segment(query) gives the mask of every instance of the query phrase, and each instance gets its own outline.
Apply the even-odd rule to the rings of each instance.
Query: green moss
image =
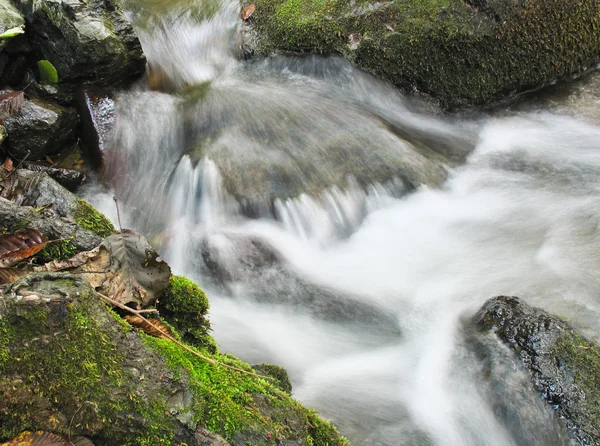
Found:
[[[314,411],[308,410],[263,379],[208,362],[186,351],[169,340],[144,336],[144,343],[165,357],[170,368],[179,373],[184,373],[194,394],[190,409],[193,413],[196,421],[211,431],[219,434],[231,441],[241,436],[246,439],[255,439],[254,444],[274,444],[282,438],[293,439],[299,435],[306,435],[314,445],[346,445],[347,440],[339,436],[334,427],[317,416]],[[251,372],[251,367],[230,355],[212,354],[204,350],[196,350],[209,359]],[[295,417],[304,425],[304,429],[291,431],[288,421]]]
[[[210,324],[206,316],[209,308],[209,303],[204,292],[197,284],[183,276],[171,276],[168,287],[165,291],[163,297],[159,299],[157,306],[161,315],[166,321],[177,329],[181,333],[183,340],[196,346],[208,348],[212,353],[216,352],[216,344],[209,334],[210,330]]]
[[[44,263],[56,260],[64,260],[73,257],[79,250],[76,245],[69,240],[63,240],[61,241],[47,244],[41,251],[37,253],[34,257],[39,263]]]
[[[115,229],[112,223],[102,214],[95,209],[85,200],[79,199],[77,202],[77,206],[73,214],[76,222],[78,225],[95,233],[102,237],[106,237],[114,233]]]
[[[585,398],[587,409],[585,413],[587,420],[586,424],[596,429],[600,426],[600,352],[598,347],[574,332],[565,332],[554,344],[552,353],[560,363],[564,367],[571,373],[575,383],[585,394]]]
[[[557,0],[529,2],[525,8],[516,2],[508,4],[499,0],[489,0],[485,9],[470,8],[464,0],[410,0],[399,2],[332,0],[255,0],[256,10],[253,17],[261,38],[258,54],[267,54],[275,50],[298,52],[312,51],[341,54],[358,66],[407,90],[417,89],[440,99],[444,105],[483,104],[576,74],[596,64],[600,54],[600,4],[595,0],[568,2]]]
[[[288,394],[292,394],[292,387],[290,379],[288,374],[286,370],[282,367],[277,365],[264,363],[265,364],[253,365],[254,370],[259,374],[273,378],[274,380],[273,384],[283,391]]]
[[[12,438],[22,431],[42,429],[66,435],[77,431],[92,437],[99,434],[121,445],[170,445],[173,434],[172,420],[165,418],[166,403],[158,397],[146,402],[127,389],[130,377],[122,367],[124,359],[106,331],[100,329],[97,321],[80,306],[69,304],[66,308],[54,309],[41,305],[36,309],[14,312],[10,319],[0,319],[0,389],[5,398],[0,403],[0,439]],[[129,436],[112,431],[112,426],[124,423],[119,418],[126,413],[140,413],[145,419],[141,421],[148,429],[131,429]],[[57,334],[47,337],[44,333],[50,333],[48,311],[64,311],[64,325]],[[81,296],[81,300],[94,299],[91,295]],[[136,432],[143,432],[140,437]]]

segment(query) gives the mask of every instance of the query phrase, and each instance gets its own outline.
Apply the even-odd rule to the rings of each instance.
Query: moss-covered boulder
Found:
[[[14,437],[23,430],[44,430],[63,435],[85,435],[98,446],[133,445],[137,446],[198,445],[346,445],[333,427],[262,378],[235,370],[231,367],[252,373],[252,368],[232,357],[196,349],[213,363],[200,358],[169,340],[150,337],[132,328],[104,305],[80,275],[56,274],[32,274],[12,284],[0,288],[0,422],[0,441]]]
[[[265,55],[275,51],[339,53],[356,65],[407,90],[418,90],[437,98],[446,106],[487,103],[527,90],[540,87],[579,73],[594,66],[600,58],[600,3],[595,0],[535,0],[517,1],[495,0],[414,0],[387,2],[372,0],[255,0],[256,10],[245,26],[253,29],[242,32],[250,41],[241,44],[247,54]]]
[[[520,364],[529,371],[535,387],[565,421],[570,434],[577,440],[577,444],[588,445],[600,444],[600,348],[580,335],[566,322],[539,309],[531,307],[516,297],[501,296],[488,300],[475,317],[474,324],[485,333],[492,332],[504,344],[517,354]]]
[[[207,348],[214,354],[216,351],[216,344],[213,338],[209,335],[210,325],[207,315],[209,307],[209,302],[203,290],[195,283],[186,277],[180,276],[171,276],[168,286],[163,295],[156,304],[162,317],[179,331],[185,341],[195,346]]]

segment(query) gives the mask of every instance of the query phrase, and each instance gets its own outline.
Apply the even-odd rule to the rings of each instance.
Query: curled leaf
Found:
[[[25,33],[25,29],[24,25],[21,25],[7,30],[1,34],[0,35],[0,39],[6,39],[14,37],[18,35],[23,34]]]
[[[254,4],[250,4],[250,5],[243,9],[242,12],[242,19],[245,21],[247,21],[254,12],[255,10],[255,6]]]
[[[133,315],[127,315],[123,318],[131,325],[137,328],[143,330],[147,334],[155,337],[162,338],[166,338],[166,335],[170,335],[170,331],[166,325],[157,319],[153,318],[147,319],[139,316]]]
[[[56,69],[50,61],[46,60],[41,60],[37,62],[38,68],[40,75],[40,77],[42,84],[54,84],[58,83],[58,74]]]
[[[19,112],[24,103],[24,91],[10,91],[12,92],[0,93],[0,120],[11,115]]]
[[[14,265],[19,262],[32,256],[44,248],[48,242],[47,238],[37,230],[32,228],[18,230],[13,233],[0,236],[0,267],[8,267]]]

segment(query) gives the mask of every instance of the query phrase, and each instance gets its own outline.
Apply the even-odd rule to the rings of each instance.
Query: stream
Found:
[[[211,324],[222,351],[232,352],[251,364],[266,362],[282,365],[291,375],[295,398],[332,420],[353,445],[395,446],[408,445],[570,445],[556,426],[552,409],[530,390],[526,375],[503,364],[481,364],[464,333],[465,322],[492,296],[515,295],[568,321],[593,340],[600,340],[600,76],[599,70],[571,83],[528,95],[517,103],[485,113],[445,116],[429,103],[408,97],[335,57],[274,57],[268,60],[240,61],[236,57],[239,4],[229,0],[128,0],[129,12],[149,61],[149,80],[117,96],[117,126],[106,160],[112,190],[88,192],[90,202],[116,221],[113,194],[121,201],[123,225],[145,233],[176,273],[194,278],[206,291],[211,303]],[[502,379],[502,386],[488,378],[490,369]]]

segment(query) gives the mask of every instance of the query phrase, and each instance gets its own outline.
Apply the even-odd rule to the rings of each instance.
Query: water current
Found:
[[[123,224],[146,233],[175,271],[192,277],[206,289],[211,301],[211,322],[222,351],[231,351],[250,363],[272,362],[286,367],[292,378],[295,397],[334,421],[354,445],[568,445],[556,427],[551,409],[529,390],[524,374],[501,363],[481,365],[464,335],[464,324],[490,296],[516,295],[571,322],[586,335],[599,341],[600,337],[600,72],[531,96],[509,107],[465,116],[443,116],[434,106],[407,97],[337,58],[277,57],[260,61],[241,61],[236,58],[239,7],[235,0],[130,0],[128,7],[150,64],[150,78],[118,96],[118,124],[107,159],[111,191],[89,195],[92,202],[114,217],[111,197],[116,194],[124,205]],[[503,384],[487,378],[490,366]]]

